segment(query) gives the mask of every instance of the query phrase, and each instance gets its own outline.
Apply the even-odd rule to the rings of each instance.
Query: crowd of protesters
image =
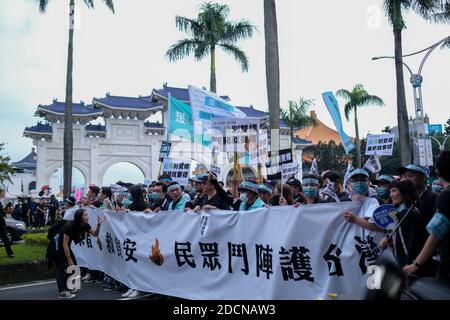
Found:
[[[442,151],[436,162],[436,172],[437,178],[432,184],[428,184],[428,173],[425,168],[413,164],[400,168],[397,176],[381,174],[378,180],[371,180],[368,172],[363,169],[356,169],[342,177],[338,172],[326,171],[322,175],[304,174],[302,181],[293,177],[283,184],[265,180],[257,182],[256,178],[247,178],[242,181],[234,177],[227,189],[217,178],[214,173],[208,172],[194,176],[185,188],[164,174],[149,185],[120,184],[119,188],[90,186],[86,195],[78,202],[72,197],[65,199],[62,213],[64,220],[70,220],[71,224],[62,232],[67,236],[60,252],[67,255],[60,260],[58,264],[66,266],[74,263],[73,254],[65,249],[72,239],[75,243],[84,237],[79,235],[86,232],[96,235],[102,221],[99,222],[95,230],[86,223],[83,227],[83,221],[87,219],[85,210],[92,207],[122,212],[135,211],[152,212],[162,214],[166,211],[188,211],[197,212],[210,209],[241,211],[250,211],[262,208],[291,205],[295,207],[324,203],[350,201],[360,201],[362,205],[358,212],[342,212],[342,218],[351,223],[374,232],[385,233],[385,238],[379,243],[382,248],[390,247],[407,277],[438,276],[446,281],[450,281],[450,246],[449,241],[450,219],[450,151]],[[104,286],[106,291],[118,292],[127,290],[122,297],[138,297],[144,293],[126,287],[102,272],[85,270],[82,280]],[[380,228],[373,219],[373,213],[380,205],[391,204],[396,207],[398,227],[393,234]],[[69,292],[60,284],[60,298],[74,298],[74,294]],[[24,215],[22,210],[22,218],[31,216],[29,212]]]

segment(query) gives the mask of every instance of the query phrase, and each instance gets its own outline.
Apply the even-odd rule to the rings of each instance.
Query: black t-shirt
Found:
[[[82,234],[77,237],[75,226],[73,221],[69,221],[62,227],[59,238],[59,248],[63,249],[63,241],[64,235],[70,236],[69,237],[69,248],[73,240],[77,244],[82,240],[85,238],[85,233],[89,232],[92,228],[89,224],[83,224],[81,228],[81,230]]]
[[[208,199],[206,194],[205,194],[201,196],[197,196],[194,201],[193,203],[194,209],[197,205],[198,206],[202,207],[207,203]]]
[[[222,210],[230,210],[230,207],[226,202],[220,195],[216,193],[212,198],[208,200],[208,198],[206,194],[205,203],[202,205],[210,205]]]
[[[418,209],[424,218],[427,224],[430,221],[436,211],[435,208],[437,196],[437,193],[434,192],[427,189],[422,193],[422,194],[419,199],[417,206]]]
[[[450,282],[450,234],[447,234],[445,238],[441,242],[439,248],[440,262],[438,268],[438,276],[445,277]],[[437,211],[445,216],[450,220],[450,187],[448,187],[440,193],[437,200]]]
[[[97,199],[96,200],[90,203],[90,205],[92,205],[97,208],[99,208],[103,205],[102,201],[101,201]]]
[[[428,234],[426,230],[426,223],[422,214],[415,208],[413,208],[402,222],[395,235],[395,246],[397,257],[397,259],[401,266],[412,264],[421,251],[428,237]],[[434,276],[435,272],[434,262],[430,259],[425,265],[420,268],[417,274],[419,276]],[[405,209],[397,214],[397,218],[400,222],[408,211],[408,209]]]

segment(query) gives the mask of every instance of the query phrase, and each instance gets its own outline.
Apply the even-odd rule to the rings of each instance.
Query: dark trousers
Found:
[[[67,259],[66,259],[64,251],[60,252],[58,252],[57,257],[55,262],[56,268],[56,280],[58,288],[58,292],[62,292],[67,290],[67,280],[68,276],[66,272],[68,266]],[[76,266],[76,260],[71,250],[71,256],[74,263]]]
[[[5,248],[8,255],[12,255],[13,253],[12,249],[11,249],[9,241],[7,235],[6,224],[3,217],[0,217],[0,236]]]

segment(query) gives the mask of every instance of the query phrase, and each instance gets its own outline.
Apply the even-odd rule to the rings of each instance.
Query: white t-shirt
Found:
[[[374,198],[364,197],[363,202],[362,200],[362,205],[359,212],[358,211],[358,215],[364,217],[364,218],[368,218],[370,223],[374,223],[373,216],[374,211],[380,206],[378,200]]]
[[[74,207],[70,208],[65,210],[67,211],[65,211],[63,219],[66,220],[70,221],[74,219],[74,217],[75,211],[79,208],[77,207]]]

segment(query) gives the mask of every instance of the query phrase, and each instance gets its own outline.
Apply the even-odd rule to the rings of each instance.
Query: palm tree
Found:
[[[378,105],[383,106],[384,104],[383,100],[377,96],[369,94],[364,88],[362,84],[358,84],[350,91],[343,89],[338,90],[336,94],[337,96],[341,97],[347,101],[344,111],[345,111],[345,119],[349,120],[350,111],[354,111],[355,123],[356,147],[356,153],[357,167],[361,169],[361,150],[358,124],[357,109],[360,107],[371,105]]]
[[[401,165],[408,165],[411,161],[411,150],[409,132],[409,127],[407,110],[405,93],[403,69],[403,64],[402,35],[402,31],[406,26],[403,16],[406,12],[413,10],[420,16],[429,21],[438,22],[448,22],[450,17],[449,10],[449,6],[447,0],[445,3],[440,0],[383,0],[383,5],[386,16],[393,27],[395,52],[395,62],[397,85],[397,115],[399,135],[401,160]]]
[[[75,0],[69,0],[69,16],[70,20],[69,29],[68,57],[67,62],[66,89],[64,128],[63,166],[64,176],[64,198],[71,196],[72,182],[73,145],[73,123],[72,116],[73,94],[73,87],[72,83],[73,75],[73,45],[75,17]],[[38,0],[41,13],[45,13],[49,0]],[[114,14],[114,5],[113,0],[103,0],[103,1]],[[88,8],[94,8],[94,0],[84,0],[84,2]]]
[[[180,16],[176,16],[176,25],[179,30],[187,33],[191,37],[180,40],[169,48],[166,55],[171,62],[179,60],[188,56],[192,53],[198,62],[210,53],[211,65],[210,91],[217,92],[216,77],[216,49],[219,47],[227,53],[233,55],[236,61],[240,63],[243,72],[248,71],[249,63],[248,57],[240,48],[236,46],[236,42],[241,39],[250,38],[256,28],[250,24],[247,20],[242,20],[236,23],[227,21],[230,9],[227,5],[222,5],[208,2],[201,5],[197,19],[191,19]]]
[[[270,140],[272,155],[276,155],[279,149],[280,107],[280,79],[279,60],[278,39],[277,24],[276,5],[275,0],[264,0],[264,17],[265,39],[265,53],[266,75],[266,81],[268,101],[269,116],[269,120],[271,131]]]
[[[290,147],[292,151],[292,141],[294,137],[294,130],[296,130],[311,126],[317,126],[317,122],[315,118],[308,116],[308,112],[310,107],[314,105],[313,100],[307,99],[301,97],[298,103],[294,101],[289,101],[289,104],[287,108],[281,110],[281,118],[290,128],[291,136]]]

